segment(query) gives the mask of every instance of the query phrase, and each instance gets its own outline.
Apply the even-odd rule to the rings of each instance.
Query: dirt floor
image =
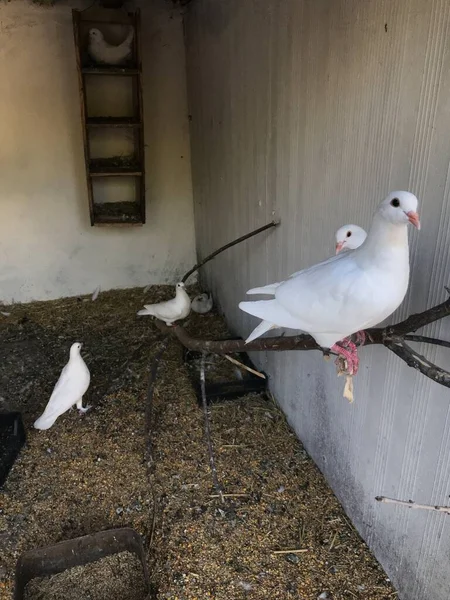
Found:
[[[11,599],[15,564],[21,552],[104,529],[131,526],[142,535],[148,557],[153,599],[204,600],[348,599],[383,600],[397,597],[387,578],[346,517],[340,505],[271,399],[255,395],[211,405],[211,427],[219,481],[228,497],[222,501],[213,487],[204,435],[204,421],[190,377],[196,375],[196,368],[185,364],[181,346],[171,338],[161,360],[150,414],[147,405],[147,388],[151,361],[165,340],[149,318],[135,316],[145,301],[157,301],[171,296],[171,288],[160,286],[143,293],[142,289],[101,293],[95,303],[86,297],[2,308],[9,316],[0,315],[0,396],[10,405],[23,411],[28,440],[0,495],[0,599]],[[44,408],[73,342],[84,341],[83,354],[91,372],[91,385],[84,400],[94,407],[83,417],[74,410],[61,416],[50,430],[41,432],[31,426]],[[188,329],[192,335],[213,339],[227,334],[224,325],[216,314],[189,316]],[[233,376],[236,367],[207,356],[207,375]]]

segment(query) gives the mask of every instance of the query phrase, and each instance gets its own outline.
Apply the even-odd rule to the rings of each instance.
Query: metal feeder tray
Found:
[[[0,487],[2,487],[6,480],[8,475],[26,440],[25,431],[22,419],[20,412],[0,412]]]
[[[119,528],[104,531],[60,542],[55,545],[29,551],[21,555],[16,565],[15,580],[14,600],[23,600],[25,587],[32,579],[56,574],[76,566],[83,566],[105,557],[125,551],[129,551],[138,557],[142,565],[147,594],[142,600],[150,600],[150,587],[148,571],[141,539],[137,532],[130,528]]]
[[[251,393],[266,394],[268,381],[267,376],[265,380],[249,372],[245,372],[242,380],[234,380],[217,383],[209,383],[206,376],[205,389],[206,400],[208,405],[226,400],[233,400]],[[188,362],[195,360],[201,359],[202,353],[198,351],[190,350],[183,347],[183,358],[184,362]],[[199,377],[194,376],[190,373],[191,381],[195,390],[199,406],[202,405],[201,389]],[[239,353],[239,360],[247,366],[256,370],[247,353]]]

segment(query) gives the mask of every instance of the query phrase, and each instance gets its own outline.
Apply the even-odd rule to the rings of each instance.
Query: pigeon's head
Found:
[[[175,287],[176,287],[176,290],[180,290],[183,289],[184,291],[185,287],[185,284],[182,282],[178,282],[180,283],[177,283]]]
[[[89,31],[89,38],[91,42],[99,42],[103,41],[104,37],[102,33],[99,29],[95,28],[91,28]]]
[[[344,226],[337,230],[336,235],[336,254],[345,249],[347,250],[354,249],[358,248],[365,240],[367,236],[366,231],[360,227],[352,224],[344,225]]]
[[[381,204],[379,208],[379,212],[384,219],[393,224],[406,224],[409,222],[413,224],[417,229],[420,229],[420,223],[418,211],[418,199],[412,193],[405,191],[396,191],[389,194]]]
[[[82,343],[78,342],[74,342],[76,343],[73,343],[70,349],[70,357],[74,357],[79,355],[82,347]]]

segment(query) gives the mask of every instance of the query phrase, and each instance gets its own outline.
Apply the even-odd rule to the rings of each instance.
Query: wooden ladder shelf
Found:
[[[140,11],[129,13],[119,10],[92,8],[84,11],[72,10],[79,88],[86,173],[91,225],[141,225],[145,223],[145,176],[142,83],[140,39]],[[119,43],[127,34],[130,26],[134,28],[131,57],[126,64],[118,66],[95,64],[87,50],[89,29],[94,28],[100,29],[109,43]],[[108,155],[111,147],[117,149],[122,141],[128,148],[126,153],[116,151],[114,156]],[[117,94],[111,93],[112,83],[117,83]],[[118,107],[119,101],[111,96],[116,96],[123,101],[123,106]],[[120,113],[112,116],[108,112]]]

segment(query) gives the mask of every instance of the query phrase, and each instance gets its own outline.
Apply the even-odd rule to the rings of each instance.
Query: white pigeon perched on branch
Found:
[[[291,328],[309,333],[322,348],[329,349],[345,359],[347,363],[347,370],[350,375],[356,374],[359,363],[356,346],[348,337],[380,323],[395,311],[405,297],[409,281],[409,251],[407,226],[410,222],[419,230],[418,199],[408,191],[391,192],[379,206],[374,216],[369,233],[364,243],[354,250],[341,253],[323,262],[301,271],[277,286],[274,292],[275,299],[240,303],[240,309],[263,320],[247,339],[247,343],[275,327]]]
[[[213,303],[212,296],[205,293],[203,293],[198,295],[192,300],[191,305],[192,310],[197,313],[201,314],[205,314],[209,312],[213,307]]]
[[[176,321],[184,319],[189,315],[191,307],[191,301],[185,289],[185,284],[181,282],[176,284],[176,293],[175,297],[169,300],[154,304],[148,305],[144,305],[144,309],[140,310],[137,314],[141,316],[149,315],[154,316],[158,319],[165,322],[169,327]]]
[[[356,225],[348,224],[338,229],[336,233],[336,254],[342,251],[355,249],[362,245],[367,236],[366,230]]]
[[[336,241],[336,255],[343,250],[350,250],[355,249],[361,245],[365,241],[367,234],[364,229],[356,225],[349,224],[343,226],[337,230],[335,235]],[[281,281],[264,286],[251,289],[247,291],[247,295],[274,295],[276,289],[285,281]],[[290,275],[289,279],[291,279],[303,271],[298,271]],[[271,327],[276,329],[276,326]]]
[[[90,28],[89,33],[88,52],[93,60],[98,63],[112,65],[119,65],[124,63],[130,56],[132,52],[131,46],[134,35],[134,30],[132,26],[127,36],[121,44],[117,45],[110,44],[105,40],[102,32],[96,28]]]
[[[75,405],[82,415],[89,410],[90,406],[83,408],[82,403],[82,399],[89,386],[90,380],[90,373],[80,353],[82,344],[77,342],[70,347],[70,357],[68,362],[62,371],[53,391],[49,401],[42,415],[35,421],[34,426],[36,429],[45,430],[50,428],[60,416]]]

